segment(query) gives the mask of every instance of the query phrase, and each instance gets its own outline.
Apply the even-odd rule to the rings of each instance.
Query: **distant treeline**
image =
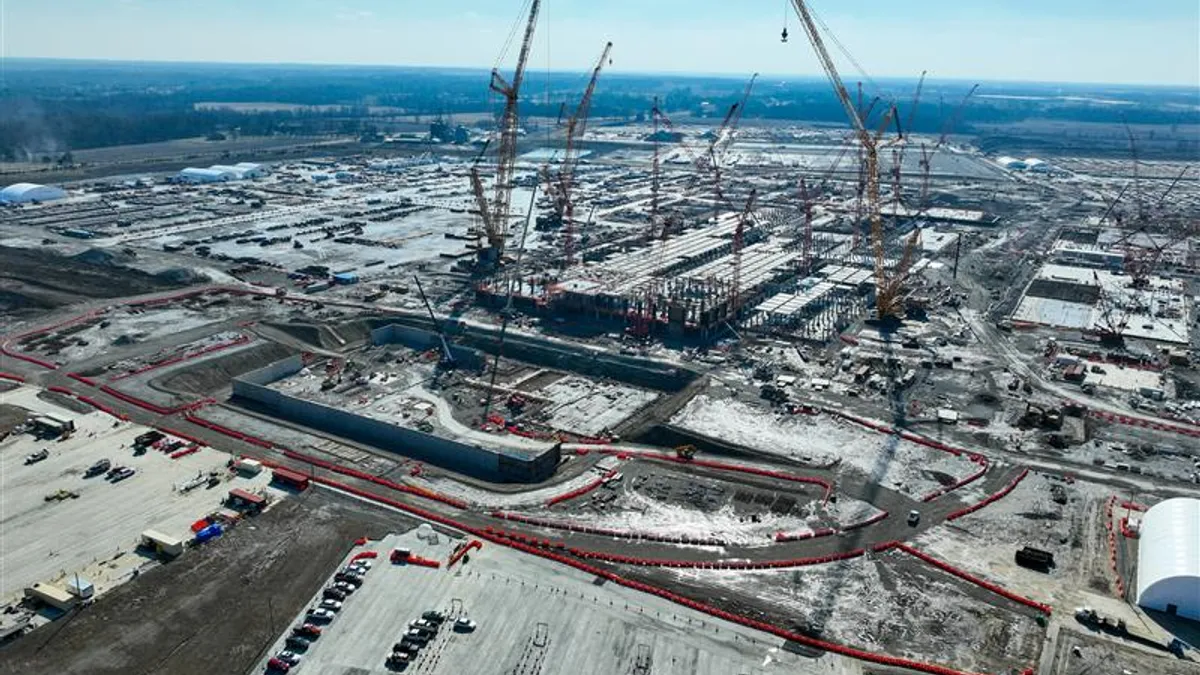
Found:
[[[72,150],[204,136],[218,137],[235,130],[244,135],[294,134],[305,135],[373,133],[400,116],[427,121],[437,116],[499,109],[487,92],[488,72],[468,70],[364,67],[272,66],[197,64],[131,64],[9,59],[5,91],[0,91],[0,159],[57,159]],[[976,125],[1013,123],[1033,120],[1120,123],[1123,117],[1131,125],[1200,125],[1194,92],[1181,89],[1039,85],[983,85],[980,94],[1003,94],[1004,98],[977,97],[968,104],[955,131],[970,134]],[[746,80],[727,77],[605,74],[592,104],[593,116],[644,120],[655,100],[672,116],[720,118],[741,95]],[[761,77],[744,112],[746,118],[845,124],[845,112],[825,81],[813,78],[783,81]],[[962,82],[928,82],[915,116],[910,110],[914,81],[889,80],[867,85],[864,108],[876,95],[899,106],[901,124],[912,115],[915,132],[936,133],[943,129],[970,85]],[[556,117],[564,103],[570,111],[586,84],[586,74],[529,72],[522,104],[523,115]],[[195,107],[200,102],[277,103],[329,107],[267,112]],[[887,107],[886,103],[873,107],[874,120]]]

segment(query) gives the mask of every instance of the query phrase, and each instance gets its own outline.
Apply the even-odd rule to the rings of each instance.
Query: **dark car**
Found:
[[[336,588],[325,588],[322,594],[324,599],[331,599],[339,601],[343,601],[347,597],[345,592]]]
[[[116,483],[126,479],[132,476],[136,473],[135,469],[127,467],[122,467],[119,471],[109,477],[109,479],[112,483]]]
[[[436,624],[441,624],[446,620],[446,616],[441,612],[434,610],[430,610],[423,613],[421,618],[429,622]]]
[[[361,576],[351,572],[342,571],[335,576],[335,580],[339,582],[351,583],[357,586],[362,586],[363,580]]]
[[[287,647],[292,650],[303,651],[308,649],[311,644],[311,641],[299,635],[294,635],[289,637],[284,641]]]
[[[85,471],[84,475],[85,479],[103,474],[109,470],[112,465],[110,460],[106,459],[102,459],[93,464]]]

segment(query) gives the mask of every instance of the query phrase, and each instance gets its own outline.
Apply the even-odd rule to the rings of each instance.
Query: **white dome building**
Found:
[[[57,200],[66,197],[65,191],[57,187],[28,183],[17,183],[0,190],[0,203],[27,203]]]
[[[1141,607],[1200,621],[1200,500],[1188,498],[1172,498],[1151,507],[1142,518],[1139,536],[1137,587],[1137,604]]]

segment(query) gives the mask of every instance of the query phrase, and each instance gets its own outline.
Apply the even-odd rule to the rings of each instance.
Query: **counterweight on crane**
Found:
[[[486,200],[481,179],[477,170],[473,168],[471,172],[472,188],[483,218],[487,245],[481,248],[479,253],[480,263],[485,267],[494,267],[500,264],[505,249],[512,193],[519,124],[518,105],[519,97],[531,48],[541,2],[537,0],[532,0],[528,19],[514,72],[511,80],[507,80],[494,68],[491,74],[490,90],[499,94],[504,98],[504,108],[499,127],[499,144],[493,198],[489,204]]]

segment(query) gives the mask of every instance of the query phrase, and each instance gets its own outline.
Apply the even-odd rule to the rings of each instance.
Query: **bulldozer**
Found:
[[[675,450],[677,458],[684,460],[693,460],[698,451],[698,450],[694,445],[689,444],[676,447]]]

